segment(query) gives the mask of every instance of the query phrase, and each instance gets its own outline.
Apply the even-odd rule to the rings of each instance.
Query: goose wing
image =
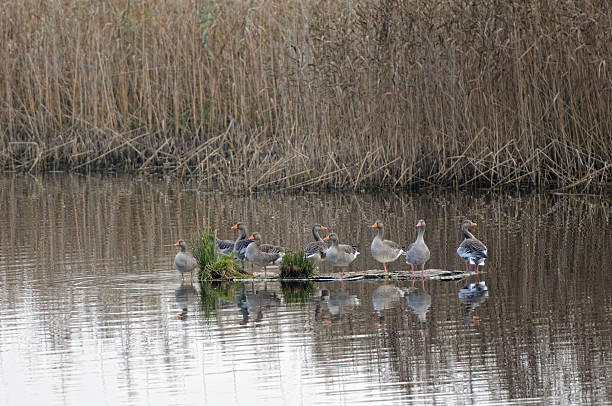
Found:
[[[328,248],[327,244],[323,241],[313,241],[306,245],[304,249],[305,254],[307,255],[311,255],[319,253],[320,254],[324,254],[325,252]]]
[[[234,241],[230,240],[221,240],[217,239],[216,242],[216,246],[218,250],[224,253],[228,253],[234,250]]]

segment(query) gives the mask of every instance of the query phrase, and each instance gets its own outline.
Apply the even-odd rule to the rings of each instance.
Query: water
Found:
[[[612,404],[611,352],[612,348],[612,211],[609,197],[430,193],[417,195],[275,194],[240,197],[198,191],[196,185],[159,180],[58,175],[39,177],[4,175],[0,180],[0,404],[102,405],[283,404],[292,405],[367,404]],[[461,269],[462,265],[454,250],[461,239],[458,225],[466,216],[479,223],[474,233],[489,246],[489,258],[480,279],[489,288],[487,294],[459,295],[468,282],[366,280],[294,284],[276,282],[184,284],[172,266],[176,239],[188,239],[205,223],[218,230],[220,237],[235,237],[229,227],[242,220],[250,232],[261,231],[264,241],[299,248],[311,240],[310,227],[315,223],[325,224],[344,241],[360,245],[361,254],[352,269],[381,269],[369,254],[373,221],[384,220],[387,237],[406,244],[414,240],[416,219],[424,218],[427,223],[425,238],[433,255],[427,268]],[[389,269],[402,271],[407,266],[398,260]]]

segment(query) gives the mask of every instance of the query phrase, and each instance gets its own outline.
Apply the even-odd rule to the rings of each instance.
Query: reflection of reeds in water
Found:
[[[200,284],[200,308],[208,318],[209,317],[215,314],[224,303],[235,303],[236,299],[235,295],[237,290],[241,285],[239,283],[231,282],[204,282]]]
[[[315,290],[316,286],[314,282],[310,281],[281,281],[281,289],[285,303],[304,303],[308,302],[311,298]]]
[[[144,1],[139,8],[126,0],[108,9],[77,0],[49,1],[4,1],[0,48],[1,93],[0,130],[4,134],[0,164],[16,169],[51,168],[109,168],[200,175],[205,183],[238,190],[299,187],[322,187],[352,189],[437,184],[498,186],[552,184],[567,187],[599,188],[612,178],[610,62],[611,42],[604,39],[612,28],[606,9],[585,3],[556,0],[546,3],[493,1],[474,4],[470,1],[436,2],[420,0],[355,4],[348,2],[210,2],[206,4]]]
[[[474,195],[443,193],[432,195],[353,195],[349,194],[257,195],[245,197],[198,193],[177,182],[159,182],[112,177],[54,175],[44,177],[0,176],[0,210],[4,235],[0,238],[3,302],[18,309],[32,309],[41,328],[34,333],[65,349],[75,340],[75,325],[94,319],[107,337],[126,337],[122,340],[103,340],[124,343],[128,352],[133,342],[145,342],[142,328],[115,328],[119,316],[127,326],[144,307],[161,309],[155,313],[165,318],[165,299],[155,287],[168,290],[168,282],[180,279],[172,267],[176,238],[193,235],[198,224],[210,224],[224,239],[232,235],[229,228],[239,218],[253,230],[265,230],[273,243],[298,248],[310,241],[312,223],[321,222],[339,230],[351,241],[370,247],[372,213],[390,213],[386,226],[403,241],[414,241],[414,221],[423,216],[428,222],[427,242],[432,252],[432,261],[449,268],[462,265],[454,250],[462,238],[458,226],[466,213],[477,216],[479,236],[494,254],[486,269],[499,296],[478,309],[482,316],[491,312],[491,322],[480,323],[486,334],[469,335],[453,334],[453,320],[462,324],[463,305],[458,306],[456,294],[444,295],[431,283],[435,306],[430,307],[426,350],[422,340],[405,337],[415,332],[415,317],[405,308],[404,317],[389,317],[380,335],[374,323],[353,322],[372,310],[363,305],[347,323],[335,323],[332,330],[316,322],[316,311],[299,326],[305,338],[313,337],[313,361],[326,370],[340,372],[348,360],[383,372],[396,368],[401,382],[413,382],[417,390],[426,372],[419,365],[430,365],[435,371],[463,363],[484,371],[495,366],[506,372],[490,383],[499,392],[512,388],[517,397],[544,393],[555,385],[533,376],[534,367],[549,371],[547,377],[558,377],[560,373],[571,372],[571,378],[585,387],[592,387],[593,365],[603,365],[602,356],[609,353],[609,333],[593,327],[609,325],[607,305],[612,245],[611,212],[607,198],[534,195]],[[202,313],[217,314],[223,306],[236,312],[236,295],[242,284],[205,284],[202,294]],[[356,282],[346,284],[367,304],[375,287]],[[283,342],[288,332],[285,323],[270,323],[270,336]],[[163,337],[174,327],[161,322],[149,325]],[[603,388],[593,397],[598,404],[609,397]],[[316,283],[333,291],[339,283]],[[321,299],[323,319],[327,316],[327,304]],[[54,310],[57,317],[42,316]],[[502,305],[506,296],[512,305]],[[483,358],[481,349],[491,351]],[[534,342],[548,345],[525,345]]]

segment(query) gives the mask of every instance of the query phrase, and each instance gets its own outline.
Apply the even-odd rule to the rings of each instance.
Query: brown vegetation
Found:
[[[201,178],[203,185],[241,191],[274,188],[400,188],[436,184],[469,187],[543,186],[561,189],[602,190],[612,184],[612,10],[607,1],[561,1],[378,0],[371,2],[272,0],[258,2],[177,0],[156,1],[2,0],[0,4],[0,166],[10,170],[109,170],[171,173]]]

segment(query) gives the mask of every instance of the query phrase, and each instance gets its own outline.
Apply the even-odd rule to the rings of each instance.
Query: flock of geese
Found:
[[[420,266],[424,278],[425,264],[430,258],[430,252],[424,240],[425,220],[419,220],[416,225],[417,231],[417,239],[406,248],[393,241],[384,239],[384,227],[381,221],[377,221],[371,226],[378,231],[371,244],[371,253],[374,259],[382,264],[387,274],[387,264],[394,261],[404,254],[407,265],[411,265],[411,272],[414,277],[414,266]],[[247,233],[243,224],[239,222],[231,228],[240,231],[237,240],[216,240],[216,248],[218,252],[227,254],[233,253],[236,259],[241,260],[243,267],[245,261],[264,267],[264,278],[266,274],[266,267],[274,264],[278,265],[287,249],[284,247],[261,243],[261,237],[259,233],[252,233],[247,239]],[[315,224],[312,229],[314,240],[304,247],[304,252],[307,258],[315,262],[325,261],[342,269],[341,277],[344,277],[344,271],[358,256],[359,252],[355,246],[340,243],[338,237],[334,232],[323,238],[319,235],[319,231],[329,229],[321,224]],[[466,219],[461,223],[461,230],[465,238],[457,248],[457,254],[465,261],[467,273],[470,265],[476,265],[476,273],[487,257],[487,247],[470,232],[471,228],[476,226],[476,222]],[[174,266],[181,274],[183,279],[185,273],[189,272],[192,282],[192,272],[197,266],[197,262],[193,256],[187,249],[183,240],[178,240],[175,245],[180,248],[174,259]],[[327,241],[332,241],[329,247]]]

